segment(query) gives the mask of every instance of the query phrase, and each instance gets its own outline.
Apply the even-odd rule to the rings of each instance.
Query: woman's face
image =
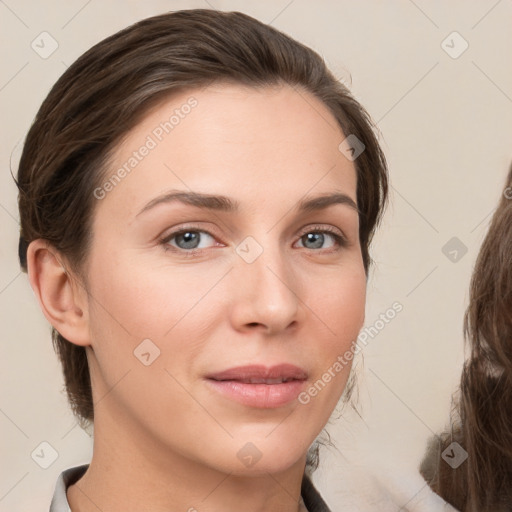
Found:
[[[308,448],[327,422],[344,389],[351,365],[343,356],[357,336],[364,319],[366,278],[361,255],[356,197],[355,165],[337,149],[344,137],[330,111],[311,94],[288,87],[256,89],[233,85],[217,85],[176,95],[152,110],[129,134],[116,151],[102,183],[110,183],[96,190],[92,245],[87,264],[89,340],[93,351],[88,351],[95,401],[95,422],[111,440],[126,449],[151,451],[152,462],[172,460],[171,454],[211,467],[238,474],[281,471],[303,459]],[[300,208],[311,199],[336,194],[337,199]],[[195,194],[181,198],[174,193]]]

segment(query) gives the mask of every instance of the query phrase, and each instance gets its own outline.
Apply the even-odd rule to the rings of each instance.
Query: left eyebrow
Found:
[[[179,202],[200,208],[205,209],[229,212],[235,212],[239,210],[239,202],[223,195],[216,195],[204,194],[196,192],[180,191],[171,191],[155,198],[145,205],[136,217],[159,204],[166,203]],[[353,199],[347,195],[342,193],[336,193],[332,194],[324,194],[317,197],[302,199],[294,209],[298,212],[308,213],[325,209],[332,205],[337,204],[346,205],[358,212],[359,212],[357,205]]]
[[[359,213],[358,207],[355,201],[347,195],[342,193],[330,194],[322,195],[308,199],[304,199],[299,202],[296,208],[296,211],[308,213],[325,209],[332,205],[337,204],[347,205]]]

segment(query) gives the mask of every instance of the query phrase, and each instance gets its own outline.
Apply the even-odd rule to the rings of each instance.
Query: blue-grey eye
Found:
[[[168,243],[174,242],[173,246],[177,247],[180,249],[192,249],[205,248],[204,245],[200,248],[200,243],[203,242],[204,237],[213,239],[213,237],[207,233],[203,231],[191,230],[186,230],[174,234],[168,239]]]
[[[336,237],[335,235],[318,231],[319,232],[310,232],[302,236],[301,239],[303,247],[310,249],[315,249],[326,248],[323,245],[326,239],[326,235],[334,240]]]

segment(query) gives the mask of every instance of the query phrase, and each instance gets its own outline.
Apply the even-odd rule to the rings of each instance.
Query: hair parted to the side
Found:
[[[369,246],[385,205],[388,191],[387,165],[368,114],[344,85],[331,74],[318,54],[277,30],[242,13],[195,9],[172,12],[145,19],[99,42],[73,63],[55,84],[41,106],[26,138],[17,176],[21,225],[19,253],[21,267],[25,272],[27,245],[40,237],[63,254],[75,274],[82,277],[91,241],[91,220],[96,200],[93,192],[102,182],[109,169],[109,155],[149,109],[178,92],[196,89],[216,83],[229,82],[254,87],[290,85],[300,93],[306,91],[313,94],[329,108],[346,136],[353,133],[366,147],[354,162],[357,172],[357,201],[360,212],[360,239],[365,270],[370,266]],[[62,363],[66,389],[72,409],[83,426],[94,419],[90,378],[85,349],[70,342],[53,329],[53,344]]]
[[[432,441],[420,469],[433,490],[462,512],[509,512],[512,508],[512,169],[511,165],[503,193],[479,253],[471,279],[469,303],[464,320],[464,335],[470,349],[470,354],[463,368],[450,430]],[[454,470],[441,456],[442,452],[455,440],[468,454],[467,460]]]

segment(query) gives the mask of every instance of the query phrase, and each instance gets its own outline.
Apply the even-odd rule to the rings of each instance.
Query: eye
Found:
[[[321,229],[314,228],[316,229],[311,229],[302,235],[299,240],[304,248],[316,250],[317,249],[331,249],[336,246],[341,247],[345,247],[347,244],[345,237],[339,234],[334,232],[334,230],[325,228]],[[326,248],[323,243],[331,241],[331,244]]]
[[[206,231],[194,229],[182,229],[182,230],[172,233],[163,240],[162,241],[163,247],[170,245],[175,248],[186,251],[187,250],[191,251],[204,249],[208,247],[208,239],[215,240],[213,236]]]

